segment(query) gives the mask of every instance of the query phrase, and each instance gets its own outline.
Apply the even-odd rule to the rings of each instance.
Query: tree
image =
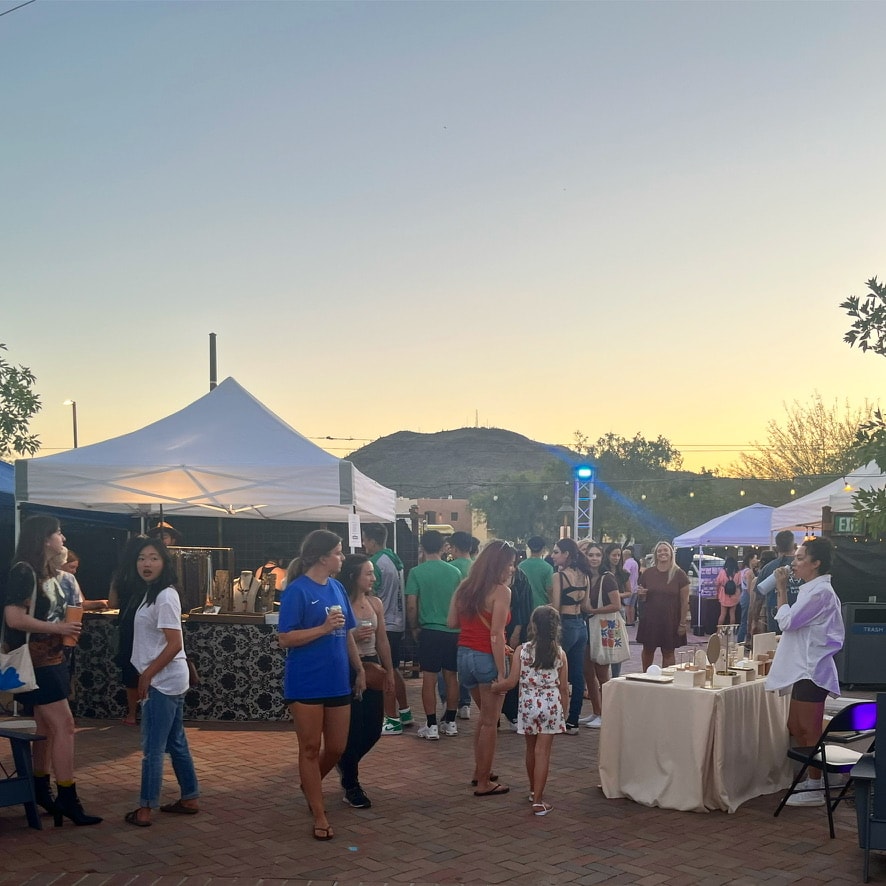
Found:
[[[794,400],[791,404],[784,403],[785,417],[779,421],[771,419],[767,424],[767,440],[765,444],[754,443],[757,453],[744,453],[730,469],[740,477],[793,481],[801,494],[818,486],[818,478],[843,475],[858,467],[857,438],[860,428],[872,417],[872,407],[866,403],[863,407],[851,408],[847,400],[842,410],[836,399],[832,405],[825,404],[820,394],[816,390],[811,404],[805,406]]]
[[[870,292],[863,300],[856,296],[851,296],[839,306],[855,321],[843,337],[850,347],[857,346],[863,351],[870,351],[886,357],[886,287],[874,277],[866,282]],[[859,463],[876,461],[882,471],[886,465],[886,420],[878,408],[859,428],[856,438],[856,452]],[[876,536],[886,534],[886,490],[858,491],[853,498],[858,512],[867,523],[868,531]]]
[[[29,368],[21,365],[15,366],[0,355],[0,458],[5,458],[14,452],[23,455],[34,455],[39,449],[40,444],[37,435],[28,434],[28,428],[31,418],[38,413],[41,407],[40,397],[33,390],[36,379]],[[8,350],[6,344],[0,343],[0,350],[4,351]]]

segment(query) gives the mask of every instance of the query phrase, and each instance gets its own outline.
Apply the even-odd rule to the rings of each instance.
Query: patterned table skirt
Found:
[[[282,697],[282,687],[285,652],[277,645],[277,628],[272,625],[191,623],[184,622],[184,642],[188,658],[195,664],[201,679],[200,685],[187,693],[184,717],[189,720],[208,720],[237,721],[290,719]],[[119,670],[113,662],[116,646],[116,618],[100,615],[87,615],[84,620],[84,629],[73,659],[74,689],[71,706],[75,716],[100,719],[120,719],[126,714],[126,697]]]

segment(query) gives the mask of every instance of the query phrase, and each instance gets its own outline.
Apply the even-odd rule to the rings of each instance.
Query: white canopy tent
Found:
[[[713,519],[676,537],[673,541],[674,547],[691,547],[733,545],[768,545],[770,541],[770,524],[773,507],[757,503]]]
[[[141,514],[161,505],[165,515],[209,516],[222,514],[247,518],[343,522],[354,512],[364,521],[394,522],[396,493],[367,477],[346,460],[339,459],[302,436],[229,377],[215,389],[178,412],[134,432],[96,444],[45,457],[15,461],[16,501],[71,508]]]
[[[820,527],[822,522],[822,507],[829,506],[836,511],[855,511],[852,496],[859,490],[872,490],[886,488],[886,476],[874,460],[869,464],[856,470],[842,478],[837,479],[815,491],[775,509],[772,514],[771,530],[773,533],[785,529],[797,530]],[[852,487],[847,491],[846,486]]]

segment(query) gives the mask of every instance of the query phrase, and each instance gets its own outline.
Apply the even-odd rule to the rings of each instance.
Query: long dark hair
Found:
[[[629,580],[629,576],[623,566],[623,552],[618,564],[613,570],[610,557],[612,551],[617,550],[622,551],[621,547],[618,543],[606,545],[603,554],[603,562],[601,566],[601,574],[605,571],[611,572],[614,576],[620,591],[627,587]]]
[[[592,574],[592,570],[586,556],[579,548],[576,542],[569,538],[564,538],[557,541],[556,545],[562,553],[563,551],[570,557],[564,568],[573,568],[579,570],[590,578]]]
[[[58,519],[52,516],[40,514],[29,517],[23,521],[20,528],[20,533],[15,553],[15,562],[26,562],[33,568],[34,572],[39,580],[53,577],[54,573],[50,568],[45,546],[47,539],[61,528]]]
[[[459,615],[469,619],[478,616],[482,611],[486,596],[495,584],[507,584],[505,573],[510,565],[514,562],[515,550],[508,542],[495,539],[485,546],[472,566],[468,575],[456,589],[456,607]]]
[[[725,559],[723,568],[729,579],[733,579],[738,569],[738,564],[735,557],[730,556]]]
[[[337,577],[338,581],[344,586],[349,598],[353,601],[357,592],[357,579],[359,574],[365,563],[370,562],[370,558],[363,554],[355,553],[357,554],[349,554],[345,559],[340,572]]]
[[[331,531],[319,529],[311,532],[304,540],[294,569],[291,563],[287,573],[287,583],[304,574],[323,557],[331,553],[342,541],[341,537]]]
[[[534,656],[533,667],[540,669],[551,669],[555,667],[560,650],[559,642],[560,636],[560,613],[551,605],[542,605],[533,610],[530,617],[528,629],[528,641],[534,645]]]

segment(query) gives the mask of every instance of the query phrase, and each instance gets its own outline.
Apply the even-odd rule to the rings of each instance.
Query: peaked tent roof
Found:
[[[785,529],[798,529],[820,527],[822,520],[822,508],[828,506],[840,510],[856,510],[851,498],[858,489],[881,489],[886,487],[886,476],[874,460],[856,470],[844,478],[840,478],[794,501],[789,502],[775,509],[772,515],[772,531],[776,532]],[[844,487],[848,484],[853,488],[847,493]]]
[[[230,377],[215,389],[178,412],[134,432],[102,442],[50,456],[15,461],[17,500],[61,507],[137,513],[161,505],[165,514],[200,516],[224,514],[255,518],[344,522],[355,507],[360,519],[392,522],[395,518],[395,493],[362,474],[349,461],[339,459],[299,434]]]
[[[715,518],[674,538],[674,547],[693,547],[707,545],[752,545],[769,544],[771,536],[770,524],[773,507],[757,503]]]

